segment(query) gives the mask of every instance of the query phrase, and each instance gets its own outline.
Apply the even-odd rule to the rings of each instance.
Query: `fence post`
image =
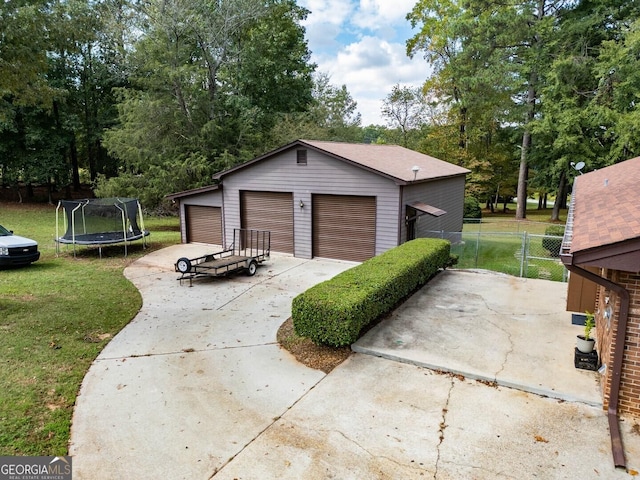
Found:
[[[474,268],[477,268],[478,266],[479,247],[480,239],[480,231],[478,231],[477,234],[476,240],[476,244],[475,259]]]
[[[527,241],[527,233],[525,230],[523,233],[522,239],[521,256],[520,275],[521,279],[524,275],[524,266],[526,259],[525,259],[527,255],[526,251]]]

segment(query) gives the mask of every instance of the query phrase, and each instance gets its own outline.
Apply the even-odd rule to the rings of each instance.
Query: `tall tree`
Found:
[[[132,67],[129,86],[118,89],[119,123],[104,134],[105,145],[123,164],[122,172],[144,173],[150,182],[159,182],[164,187],[155,189],[154,205],[165,194],[178,189],[196,187],[209,182],[212,173],[263,153],[266,139],[277,115],[306,110],[311,101],[312,73],[315,66],[309,63],[309,54],[300,23],[308,12],[289,0],[235,0],[183,2],[179,0],[152,0],[144,6],[148,24],[130,57]],[[163,175],[164,171],[175,172],[173,186],[170,175]],[[100,191],[108,190],[103,179]]]
[[[320,71],[313,76],[312,98],[305,112],[295,112],[279,116],[272,132],[269,145],[272,149],[300,138],[319,140],[325,140],[355,142],[363,141],[363,132],[360,127],[361,117],[357,110],[357,103],[352,97],[345,85],[338,86],[332,83],[329,74]]]
[[[534,160],[538,167],[533,180],[537,185],[557,193],[551,219],[560,220],[560,208],[565,208],[572,177],[577,173],[571,166],[585,161],[587,170],[598,168],[634,155],[634,137],[619,136],[625,129],[624,117],[628,112],[633,118],[635,107],[634,92],[637,87],[637,47],[633,49],[633,21],[638,18],[640,6],[635,3],[618,0],[584,0],[565,10],[559,16],[559,30],[551,47],[553,60],[545,71],[545,81],[540,93],[542,98],[537,119],[533,123],[533,132],[545,147],[534,152]],[[623,102],[612,102],[613,97],[622,93]]]
[[[425,101],[421,89],[407,86],[401,87],[397,83],[383,101],[382,114],[387,120],[389,126],[393,128],[399,128],[401,133],[403,147],[409,147],[409,135],[412,130],[419,130],[425,121]]]
[[[0,7],[0,74],[0,129],[11,126],[13,105],[50,107],[53,91],[46,79],[47,63],[47,48],[49,44],[47,22],[49,13],[46,0],[26,2],[16,2],[4,1]]]
[[[458,119],[460,148],[466,148],[471,123],[489,135],[495,124],[514,124],[519,126],[522,133],[519,158],[518,207],[515,218],[525,218],[530,151],[532,147],[531,127],[539,100],[540,70],[548,60],[548,45],[555,26],[555,17],[568,0],[510,0],[506,1],[464,0],[421,0],[408,17],[414,26],[421,25],[420,32],[408,42],[408,51],[411,55],[423,50],[436,67],[433,79],[426,86],[446,92],[456,106],[455,115]]]

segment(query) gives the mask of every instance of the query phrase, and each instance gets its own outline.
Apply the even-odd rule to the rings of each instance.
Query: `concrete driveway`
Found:
[[[478,272],[445,271],[354,345],[355,354],[328,375],[301,365],[275,343],[276,330],[290,314],[291,298],[309,287],[354,265],[346,262],[275,255],[252,277],[241,275],[223,279],[204,279],[180,285],[172,265],[179,256],[194,257],[212,249],[202,245],[179,245],[149,254],[126,269],[125,274],[140,290],[145,303],[136,318],[107,345],[85,377],[74,413],[70,445],[75,479],[149,478],[202,479],[339,478],[343,479],[626,478],[632,474],[613,468],[606,416],[601,408],[595,374],[573,369],[573,344],[580,327],[571,326],[564,310],[564,285]],[[621,424],[629,468],[640,470],[640,427],[630,418]],[[527,305],[532,296],[544,300]]]

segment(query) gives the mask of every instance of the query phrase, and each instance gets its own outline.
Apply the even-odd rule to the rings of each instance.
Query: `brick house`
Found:
[[[596,322],[595,336],[597,349],[602,366],[599,371],[604,408],[608,412],[615,466],[625,466],[618,420],[618,414],[626,414],[640,419],[640,185],[640,157],[576,177],[562,246],[561,259],[570,272],[596,284],[595,318]]]

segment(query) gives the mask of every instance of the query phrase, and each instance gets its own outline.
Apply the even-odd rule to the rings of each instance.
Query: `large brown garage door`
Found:
[[[190,205],[186,205],[185,209],[187,237],[187,242],[197,242],[222,245],[222,230],[221,207],[214,207]]]
[[[333,195],[313,195],[313,256],[356,261],[363,261],[375,255],[376,214],[376,198],[372,197]]]
[[[261,230],[269,230],[271,234],[271,250],[286,253],[294,253],[293,204],[293,193],[269,192],[243,191],[241,195],[241,222],[242,228]]]

